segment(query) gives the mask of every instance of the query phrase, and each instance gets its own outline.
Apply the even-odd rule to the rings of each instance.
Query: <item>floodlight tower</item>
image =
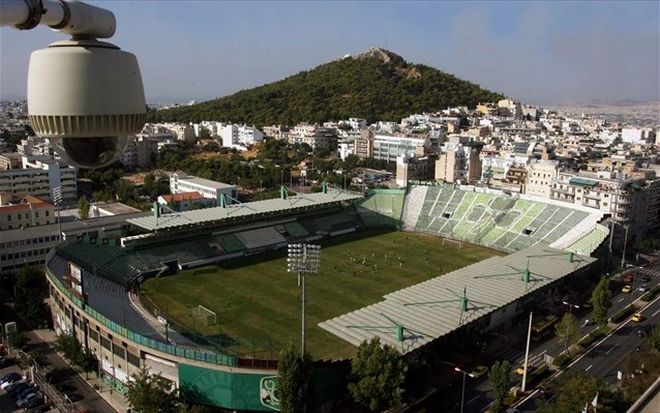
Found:
[[[306,290],[306,282],[305,273],[317,274],[320,270],[320,245],[307,244],[303,243],[297,244],[288,244],[287,272],[297,272],[301,289],[302,314],[301,319],[301,353],[303,357],[305,353],[305,334],[306,326],[305,322]]]

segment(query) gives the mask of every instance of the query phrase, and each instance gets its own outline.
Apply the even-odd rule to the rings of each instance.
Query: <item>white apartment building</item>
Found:
[[[337,149],[338,141],[337,129],[332,128],[318,127],[313,125],[303,124],[298,124],[289,133],[288,138],[288,142],[292,144],[307,144],[314,150],[324,150],[333,151]]]
[[[621,132],[621,138],[624,143],[639,144],[651,144],[655,143],[656,135],[656,131],[651,128],[623,128]]]
[[[224,126],[219,130],[219,134],[223,147],[233,148],[239,150],[247,150],[247,147],[259,142],[263,141],[264,135],[261,131],[256,128],[243,125],[229,124]]]
[[[402,156],[417,153],[430,145],[430,141],[428,136],[419,137],[387,135],[381,134],[375,134],[373,141],[373,147],[372,156],[374,159],[385,160],[389,162],[395,162],[399,156]]]
[[[209,198],[215,200],[216,205],[221,205],[222,194],[225,194],[227,205],[234,203],[231,199],[237,199],[237,189],[236,185],[231,185],[193,176],[188,176],[184,174],[174,173],[170,175],[170,193],[175,194],[197,192],[201,193],[204,198]]]
[[[55,202],[54,190],[60,186],[63,203],[77,201],[77,169],[71,166],[64,165],[49,157],[43,156],[22,156],[22,169],[16,169],[0,171],[0,193],[5,192],[10,194],[16,202],[27,195],[31,195],[50,202]]]

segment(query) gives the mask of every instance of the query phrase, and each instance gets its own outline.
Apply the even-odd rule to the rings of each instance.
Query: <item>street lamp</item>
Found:
[[[470,376],[472,379],[475,376],[463,370],[458,367],[454,367],[454,370],[463,374],[462,390],[461,403],[461,413],[463,413],[464,409],[465,388],[466,382],[466,376]]]
[[[317,274],[320,269],[320,245],[303,244],[288,244],[287,272],[297,272],[299,285],[302,289],[301,296],[302,306],[301,345],[301,353],[304,357],[305,351],[305,288],[306,284],[305,279],[305,274],[310,273]]]
[[[562,301],[562,304],[567,305],[569,308],[569,314],[572,314],[572,310],[573,308],[578,309],[581,307],[578,305],[572,304],[566,301]]]

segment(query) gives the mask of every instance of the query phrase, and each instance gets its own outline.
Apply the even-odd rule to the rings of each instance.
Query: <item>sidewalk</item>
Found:
[[[69,365],[82,381],[86,382],[95,392],[117,412],[122,413],[128,411],[129,406],[123,396],[111,390],[109,386],[102,383],[100,379],[93,373],[88,374],[79,371],[76,367]],[[38,330],[32,330],[32,333],[49,346],[55,352],[52,345],[56,338],[55,332],[48,329],[40,329]],[[66,362],[61,354],[57,353],[62,359]]]

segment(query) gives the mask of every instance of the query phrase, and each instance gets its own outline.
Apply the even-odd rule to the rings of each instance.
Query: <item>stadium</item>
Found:
[[[316,360],[315,404],[319,407],[339,396],[345,386],[346,364],[362,341],[376,336],[408,356],[421,354],[431,359],[450,342],[475,330],[487,331],[503,325],[557,291],[562,284],[596,270],[600,248],[609,234],[601,213],[588,208],[518,194],[512,195],[474,187],[418,184],[403,190],[380,189],[358,194],[323,186],[320,193],[289,195],[283,186],[280,198],[177,213],[163,214],[155,204],[153,216],[129,219],[128,234],[118,242],[87,238],[64,243],[49,255],[46,266],[55,329],[74,335],[100,359],[99,375],[117,391],[125,394],[130,377],[143,367],[173,382],[188,401],[242,411],[279,411],[277,395],[277,355],[284,346],[300,341],[300,294],[296,274],[287,273],[287,245],[298,242],[321,245],[321,267],[318,274],[307,274],[307,348]]]

